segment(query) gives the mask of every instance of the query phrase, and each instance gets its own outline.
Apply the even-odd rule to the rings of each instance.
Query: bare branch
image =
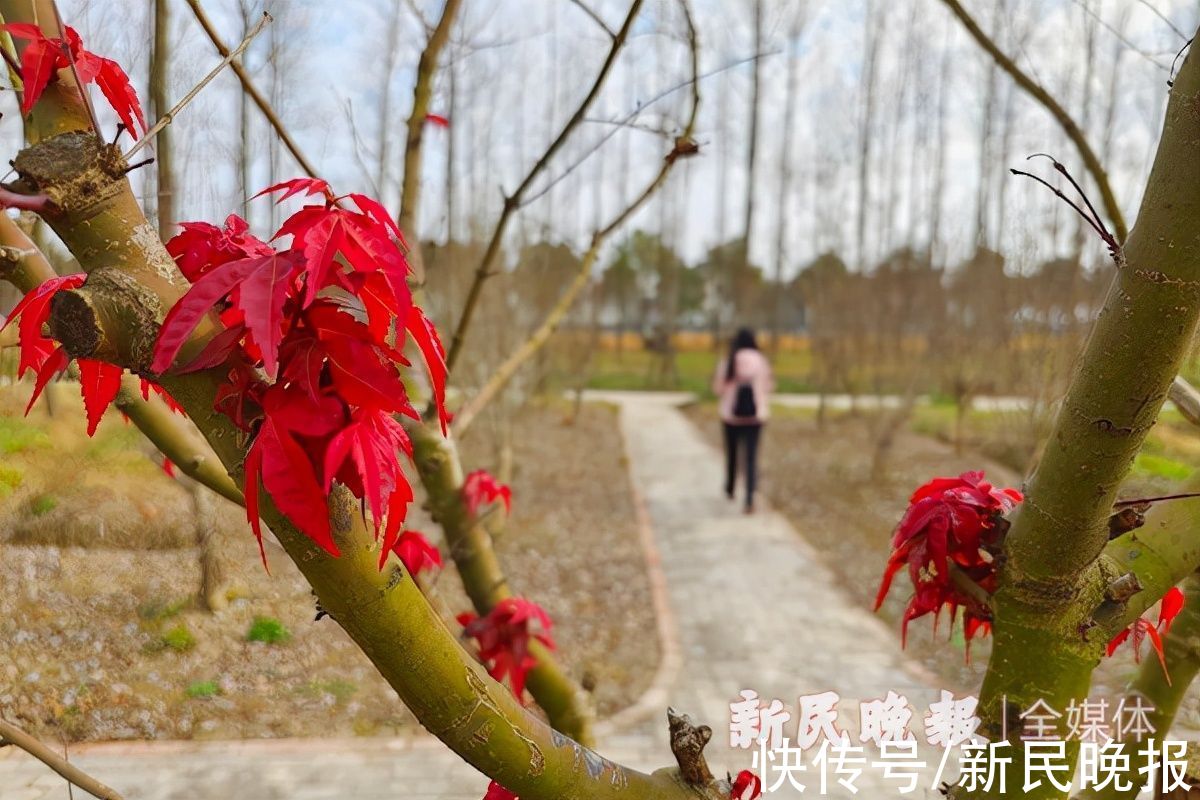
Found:
[[[76,786],[101,800],[123,800],[122,795],[70,763],[37,739],[11,723],[0,720],[0,744],[7,743],[19,748],[43,763],[66,780],[70,784]]]
[[[1184,417],[1194,425],[1200,426],[1200,392],[1182,377],[1177,375],[1168,391],[1168,397]]]
[[[979,26],[958,0],[942,0],[975,40],[1014,81],[1037,101],[1053,116],[1077,150],[1087,170],[1092,176],[1098,186],[1106,212],[1112,222],[1118,240],[1123,243],[1129,233],[1124,217],[1108,179],[1106,171],[1077,123],[1049,92],[1027,74],[1007,55],[997,45]]]
[[[256,36],[273,20],[268,13],[264,12],[258,24],[250,30],[234,50],[225,54],[223,60],[215,67],[198,83],[173,107],[159,118],[157,122],[146,133],[125,155],[126,160],[130,158],[149,143],[159,132],[173,121],[175,116],[195,98],[224,68],[228,66],[243,53]]]
[[[486,249],[477,267],[462,310],[459,316],[447,355],[447,369],[452,370],[458,359],[484,283],[499,253],[500,244],[509,221],[519,206],[526,191],[582,121],[601,90],[616,61],[644,0],[633,0],[622,27],[614,38],[609,51],[591,87],[580,104],[550,145],[529,171],[516,190],[505,198],[502,212],[497,221]]]
[[[1140,3],[1151,11],[1156,16],[1170,27],[1170,29],[1182,39],[1189,42],[1191,38],[1179,28],[1166,16],[1147,0],[1139,0]]]
[[[242,85],[243,89],[258,107],[297,163],[309,177],[318,177],[318,170],[309,162],[283,125],[278,115],[265,96],[257,89],[248,73],[239,61],[233,60],[230,65]],[[218,52],[223,56],[228,56],[231,52],[204,11],[199,0],[186,0],[195,17]]]
[[[409,237],[408,259],[417,284],[424,283],[424,268],[416,227],[421,173],[421,155],[426,118],[432,93],[433,79],[441,52],[446,44],[462,0],[447,0],[440,18],[419,58],[411,112],[407,122],[407,136],[404,160],[404,171],[397,224]]]
[[[506,358],[487,380],[481,390],[456,413],[452,428],[457,436],[462,436],[475,418],[504,388],[524,363],[541,349],[566,317],[574,303],[590,280],[591,270],[605,241],[642,207],[664,183],[677,161],[695,154],[699,147],[692,138],[700,102],[698,74],[698,44],[696,30],[686,0],[681,0],[688,29],[688,39],[691,53],[692,89],[692,101],[689,116],[683,132],[675,141],[674,147],[666,156],[658,172],[640,194],[605,226],[594,233],[589,247],[582,259],[574,280],[534,332]]]
[[[571,2],[585,13],[589,18],[605,31],[611,39],[615,39],[617,35],[615,31],[592,9],[581,0],[571,0]]]

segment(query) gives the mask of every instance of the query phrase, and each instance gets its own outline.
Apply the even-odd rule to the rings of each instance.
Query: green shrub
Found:
[[[291,634],[280,621],[269,617],[256,617],[250,627],[246,635],[246,641],[259,642],[269,644],[281,644],[291,639]]]
[[[164,647],[179,652],[184,652],[192,649],[196,643],[194,636],[185,624],[180,624],[165,632],[161,637],[161,641]]]
[[[33,516],[41,516],[54,510],[58,504],[58,500],[53,495],[47,494],[39,494],[30,500],[29,508],[30,512]]]
[[[217,682],[213,680],[195,682],[189,685],[185,691],[187,697],[193,699],[209,698],[220,694],[221,690]]]

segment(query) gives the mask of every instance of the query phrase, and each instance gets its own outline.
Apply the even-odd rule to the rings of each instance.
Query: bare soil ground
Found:
[[[278,547],[268,546],[271,574],[264,573],[241,509],[217,500],[216,525],[228,583],[228,608],[210,615],[193,601],[200,580],[192,543],[188,494],[151,461],[136,432],[111,411],[94,440],[86,439],[74,387],[64,385],[55,393],[59,406],[52,420],[41,407],[24,420],[19,416],[28,387],[0,389],[0,715],[52,740],[390,735],[414,728],[416,722],[340,628],[330,620],[314,621],[314,599],[300,575]],[[540,406],[525,412],[513,432],[513,513],[497,545],[513,585],[551,612],[562,657],[572,672],[593,684],[601,713],[611,712],[634,700],[649,682],[658,658],[655,624],[614,410],[588,405],[574,425],[564,425],[561,407]],[[455,611],[466,608],[452,565],[438,580],[438,591]],[[493,467],[483,436],[465,449],[468,465]],[[416,512],[412,524],[433,533]]]

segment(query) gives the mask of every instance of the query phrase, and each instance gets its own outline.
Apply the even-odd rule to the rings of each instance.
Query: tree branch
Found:
[[[138,142],[126,154],[126,159],[130,158],[148,144],[164,128],[173,122],[175,116],[193,100],[225,67],[229,65],[242,54],[253,40],[273,19],[268,13],[264,12],[258,24],[250,30],[236,48],[231,52],[225,53],[223,60],[202,79],[174,106],[163,114]]]
[[[1168,397],[1187,421],[1194,425],[1200,426],[1200,392],[1180,376],[1176,376],[1173,381],[1168,393]]]
[[[19,748],[43,763],[71,784],[102,800],[123,800],[122,795],[70,763],[37,739],[10,723],[0,719],[0,745],[9,744]]]
[[[698,74],[698,44],[696,31],[687,2],[682,2],[687,25],[692,77],[692,100],[688,118],[682,134],[676,139],[674,148],[665,158],[658,172],[640,194],[605,226],[594,233],[589,248],[584,255],[574,280],[533,333],[507,357],[485,382],[482,388],[456,413],[453,425],[456,435],[463,436],[474,419],[507,385],[522,366],[541,349],[565,319],[580,294],[589,283],[593,266],[605,241],[642,207],[663,185],[677,161],[694,154],[698,148],[692,137],[700,102]]]
[[[410,238],[407,256],[416,284],[423,284],[425,275],[417,225],[418,206],[420,195],[422,142],[435,75],[440,55],[448,39],[462,0],[446,0],[441,16],[418,60],[416,80],[414,85],[412,109],[407,122],[407,135],[404,159],[404,170],[397,223],[400,228]]]
[[[529,171],[513,193],[505,197],[502,211],[493,229],[491,237],[476,270],[452,337],[447,357],[447,368],[452,371],[457,362],[484,283],[493,269],[508,222],[519,206],[523,195],[585,117],[588,110],[598,96],[622,49],[644,0],[633,0],[622,26],[614,37],[608,53],[591,87],[579,105],[547,149]]]
[[[346,630],[424,726],[464,759],[526,800],[558,800],[565,797],[659,800],[695,799],[697,791],[684,785],[675,770],[662,770],[651,776],[609,762],[541,722],[469,657],[430,607],[423,594],[400,564],[383,573],[377,567],[377,544],[355,501],[345,489],[336,489],[329,499],[331,529],[342,556],[334,559],[293,525],[264,493],[261,516],[313,588],[323,609]],[[17,155],[16,168],[24,185],[52,196],[62,213],[47,216],[47,221],[88,272],[87,293],[78,300],[99,313],[79,317],[81,341],[102,342],[126,368],[144,368],[147,342],[153,342],[166,310],[179,301],[187,286],[134,200],[119,153],[95,140],[93,132],[56,135]],[[224,379],[221,369],[162,375],[162,384],[194,419],[233,477],[240,478],[246,443],[230,419],[211,413],[214,394]],[[36,22],[36,16],[16,14],[5,17],[12,21]],[[0,0],[3,7],[18,0]]]
[[[1087,170],[1092,176],[1101,194],[1102,202],[1111,221],[1118,240],[1123,243],[1128,235],[1128,229],[1104,168],[1082,131],[1070,115],[1047,90],[1020,68],[983,30],[958,0],[942,0],[973,38],[1014,81],[1048,111],[1058,123],[1077,150]]]
[[[1200,209],[1200,125],[1191,102],[1200,90],[1200,58],[1188,57],[1172,90],[1162,133],[1135,229],[1124,245],[1126,264],[1117,274],[1083,352],[1040,459],[1006,539],[1000,587],[992,599],[996,610],[995,641],[980,699],[981,734],[993,739],[1002,730],[1004,706],[1027,708],[1038,698],[1058,709],[1085,696],[1105,639],[1080,635],[1104,601],[1104,591],[1113,578],[1131,570],[1145,589],[1127,603],[1129,614],[1157,599],[1175,581],[1170,574],[1180,561],[1200,562],[1194,525],[1165,529],[1150,524],[1108,543],[1108,522],[1119,488],[1159,412],[1193,336],[1200,313],[1200,259],[1194,233]],[[1182,501],[1156,507],[1156,514],[1178,514],[1192,504]],[[1024,767],[1024,752],[1017,748],[1010,768],[1014,780]],[[1060,796],[1045,782],[1027,796],[1039,798]],[[1128,547],[1132,540],[1154,547]],[[1122,558],[1130,564],[1128,570],[1116,565]],[[1039,652],[1037,661],[1028,661],[1029,652]]]
[[[234,60],[230,64],[245,92],[257,106],[289,152],[304,172],[311,177],[319,177],[317,169],[309,162],[283,125],[281,120],[269,101],[254,84],[249,74],[238,60]],[[196,19],[220,55],[228,57],[231,52],[204,11],[199,0],[186,0]]]

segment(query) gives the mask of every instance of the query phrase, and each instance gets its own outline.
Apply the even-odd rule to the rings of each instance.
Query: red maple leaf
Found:
[[[56,79],[58,70],[73,68],[81,85],[95,83],[132,136],[138,138],[138,124],[144,133],[147,129],[140,103],[127,75],[118,63],[84,49],[81,38],[74,28],[65,26],[63,38],[48,38],[37,25],[25,23],[8,23],[0,26],[14,37],[27,41],[21,60],[22,101],[21,114],[28,115],[50,82]]]
[[[442,115],[434,114],[426,114],[425,119],[426,122],[442,128],[449,128],[450,122],[448,118]]]
[[[369,506],[377,536],[385,519],[384,538],[379,561],[380,570],[395,545],[413,495],[399,460],[401,450],[411,456],[411,444],[401,425],[388,413],[376,408],[359,408],[353,412],[350,423],[337,431],[329,441],[324,456],[324,491],[328,494],[335,478],[347,486],[356,496],[364,499]]]
[[[480,507],[499,501],[503,502],[506,512],[511,512],[511,505],[512,493],[510,487],[504,484],[500,484],[490,473],[483,469],[474,471],[467,475],[463,485],[463,493],[469,512],[472,516],[476,515]]]
[[[445,394],[447,375],[447,369],[445,361],[445,352],[435,328],[419,307],[412,306],[406,320],[406,327],[421,352],[429,374],[434,401],[438,412],[440,425],[443,435],[447,433],[450,417],[445,404]],[[504,497],[507,508],[512,493],[508,492]],[[508,487],[503,487],[506,492]]]
[[[998,489],[985,481],[983,471],[965,472],[957,478],[936,478],[919,488],[910,499],[910,503],[893,536],[891,553],[876,597],[875,610],[882,605],[896,573],[906,565],[915,591],[905,610],[902,621],[902,642],[906,641],[907,626],[911,620],[930,613],[939,615],[943,607],[949,607],[952,623],[960,607],[964,609],[963,622],[967,646],[976,634],[985,635],[990,631],[991,616],[989,610],[965,594],[951,579],[951,565],[988,592],[995,591],[997,581],[994,560],[1008,525],[1002,518],[1023,499],[1016,489]]]
[[[741,770],[733,780],[730,794],[731,800],[755,800],[762,795],[761,779],[754,773],[748,770]]]
[[[343,424],[343,405],[334,398],[323,398],[323,402],[315,403],[302,391],[277,385],[267,390],[263,399],[263,421],[246,455],[244,492],[248,519],[259,542],[260,553],[265,561],[259,518],[258,488],[260,480],[278,509],[307,536],[333,556],[340,554],[331,534],[326,497],[302,438],[327,436]]]
[[[28,369],[36,372],[34,389],[26,409],[27,414],[50,380],[64,371],[71,361],[63,347],[43,336],[41,332],[51,313],[51,301],[59,290],[78,288],[87,278],[83,273],[65,276],[57,276],[46,281],[26,294],[13,310],[0,330],[19,317],[18,335],[19,351],[18,378]],[[81,391],[88,420],[87,434],[93,436],[104,413],[116,397],[123,371],[120,367],[92,359],[80,359],[76,362],[80,372]]]
[[[248,223],[238,215],[232,214],[227,217],[223,228],[204,222],[180,222],[181,232],[170,239],[165,245],[187,280],[194,283],[208,270],[228,262],[256,255],[267,255],[273,252],[271,246],[249,233]]]
[[[402,532],[392,547],[390,552],[394,552],[401,560],[407,571],[415,577],[424,571],[433,571],[441,568],[443,562],[439,550],[431,544],[423,533],[410,529]]]
[[[518,796],[514,793],[506,789],[496,781],[491,781],[482,800],[519,800]]]
[[[278,347],[283,335],[284,307],[294,287],[294,280],[298,267],[296,259],[289,253],[272,251],[268,254],[251,256],[226,263],[205,271],[168,313],[163,322],[156,345],[151,370],[160,373],[169,369],[176,356],[202,318],[218,304],[227,298],[241,312],[245,328],[261,351],[265,370],[273,378],[278,367]]]
[[[1185,603],[1185,596],[1178,587],[1172,587],[1163,597],[1161,601],[1158,622],[1154,624],[1144,617],[1139,617],[1110,640],[1106,649],[1106,655],[1110,657],[1125,641],[1130,641],[1134,652],[1135,662],[1140,663],[1142,643],[1148,639],[1157,656],[1168,684],[1172,683],[1167,670],[1162,637],[1167,634],[1174,619],[1182,609]]]
[[[460,614],[457,619],[464,627],[464,634],[477,640],[481,656],[491,676],[501,683],[507,677],[514,695],[520,700],[523,694],[527,673],[538,663],[529,652],[530,638],[536,639],[549,649],[554,649],[555,645],[551,636],[552,622],[548,614],[537,604],[520,597],[508,597],[496,604],[486,616],[480,617],[470,613]]]

